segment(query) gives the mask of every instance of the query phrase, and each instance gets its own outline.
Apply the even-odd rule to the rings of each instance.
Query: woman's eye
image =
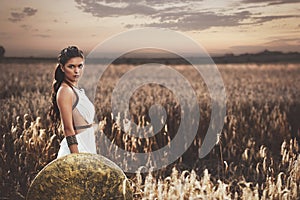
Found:
[[[68,66],[70,69],[74,69],[76,66],[75,65],[70,65]],[[78,68],[81,69],[85,66],[81,64],[79,65],[77,65]]]

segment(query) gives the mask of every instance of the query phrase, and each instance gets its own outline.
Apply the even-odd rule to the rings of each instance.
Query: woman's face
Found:
[[[65,80],[74,85],[77,86],[79,79],[82,77],[84,69],[84,62],[83,58],[79,57],[75,57],[70,59],[69,59],[67,63],[62,67],[62,69],[65,75]]]

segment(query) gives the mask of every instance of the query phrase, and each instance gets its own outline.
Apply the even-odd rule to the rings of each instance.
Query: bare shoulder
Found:
[[[72,100],[73,91],[72,88],[69,88],[71,87],[65,84],[63,82],[58,90],[57,95],[57,99],[58,103],[60,101],[65,101]]]

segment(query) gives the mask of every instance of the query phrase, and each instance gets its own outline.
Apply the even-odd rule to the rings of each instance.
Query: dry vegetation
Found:
[[[244,64],[240,65],[218,65],[224,81],[227,95],[227,107],[225,123],[219,143],[204,159],[198,159],[199,149],[210,119],[210,99],[204,83],[201,78],[190,66],[175,66],[177,70],[188,79],[195,90],[199,101],[201,117],[197,136],[185,154],[167,168],[151,173],[144,174],[142,168],[138,174],[128,174],[132,184],[136,199],[299,199],[300,189],[300,157],[299,152],[300,130],[299,126],[300,108],[300,64],[281,64],[271,65]],[[0,199],[24,199],[30,183],[38,172],[48,163],[55,158],[62,136],[61,131],[51,129],[51,123],[47,114],[49,106],[50,91],[54,64],[37,63],[33,64],[2,64],[0,66],[1,71],[0,78],[0,109],[2,110],[0,118],[0,185]],[[180,106],[173,93],[166,88],[155,84],[146,85],[139,88],[132,97],[130,102],[131,120],[142,126],[149,123],[148,109],[154,103],[158,103],[165,107],[168,117],[163,129],[155,136],[144,139],[131,137],[128,133],[121,130],[121,125],[126,124],[128,120],[112,120],[110,105],[110,95],[117,81],[131,66],[124,66],[120,65],[110,68],[105,74],[99,85],[95,104],[101,130],[97,132],[98,143],[100,147],[104,134],[120,147],[132,152],[148,152],[151,158],[151,151],[158,149],[170,142],[176,134],[180,121]],[[105,149],[99,147],[99,153],[106,155],[115,151],[111,148]],[[92,76],[92,71],[86,71],[85,76]],[[150,161],[149,165],[155,166],[156,162]],[[192,114],[194,108],[188,108]],[[185,127],[188,133],[190,127]]]

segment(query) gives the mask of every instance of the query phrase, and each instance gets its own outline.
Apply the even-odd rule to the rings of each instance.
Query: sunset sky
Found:
[[[190,37],[199,43],[211,54],[219,54],[232,53],[236,54],[257,52],[265,50],[292,51],[300,51],[300,0],[186,0],[69,0],[60,1],[52,0],[34,1],[30,0],[1,0],[0,5],[0,43],[6,50],[5,56],[34,56],[38,57],[51,56],[56,56],[63,47],[74,43],[87,52],[111,36],[132,29],[146,27],[153,27],[168,28],[182,33]]]

